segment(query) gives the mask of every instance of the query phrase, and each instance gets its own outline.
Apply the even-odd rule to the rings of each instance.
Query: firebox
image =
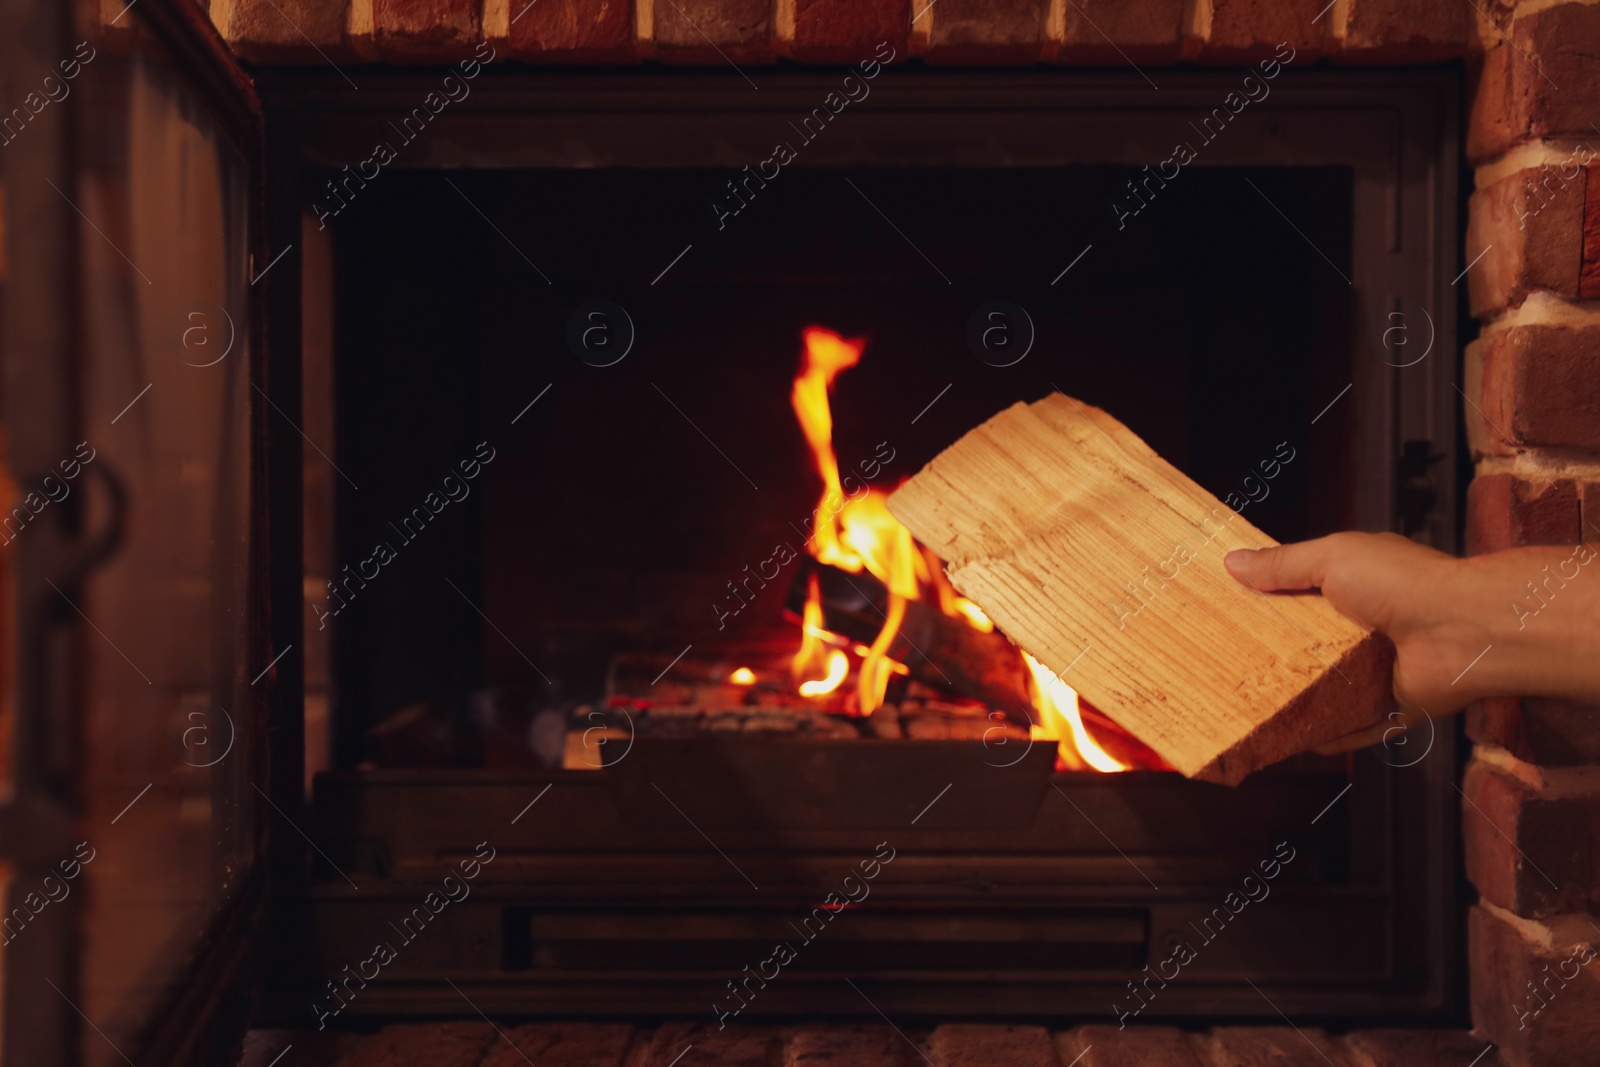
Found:
[[[433,74],[367,73],[357,101],[323,71],[276,69],[259,86],[276,123],[275,180],[297,191],[277,227],[300,226],[305,414],[306,751],[316,863],[277,943],[271,1014],[285,1022],[459,1011],[528,1015],[787,1017],[1441,1019],[1459,1011],[1452,734],[1447,727],[1347,757],[1298,756],[1231,789],[1186,780],[993,629],[881,506],[883,496],[969,428],[1008,404],[1061,391],[1110,410],[1172,462],[1280,541],[1350,528],[1391,529],[1452,549],[1458,535],[1452,253],[1457,238],[1455,79],[1446,73],[1308,72],[1283,55],[1240,97],[1238,72],[1168,74],[1157,94],[1137,76],[844,69],[768,76],[757,93],[733,75],[483,72],[408,137]],[[1106,573],[1106,628],[1160,615],[1159,579]]]

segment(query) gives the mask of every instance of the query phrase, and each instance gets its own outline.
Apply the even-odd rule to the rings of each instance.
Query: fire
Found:
[[[847,340],[832,332],[818,327],[807,327],[802,334],[805,347],[804,364],[793,385],[792,404],[823,483],[821,512],[832,512],[825,504],[831,498],[837,502],[844,499],[836,456],[832,443],[832,417],[829,396],[834,380],[840,372],[856,365],[865,346],[865,340]],[[810,552],[818,560],[854,571],[862,569],[859,560],[847,555],[840,544],[837,530],[832,521],[819,521],[815,526],[809,545]]]
[[[748,667],[738,667],[729,675],[728,683],[741,686],[749,686],[756,682],[757,678],[753,670]]]
[[[853,574],[868,573],[884,584],[888,594],[883,626],[870,646],[855,644],[825,630],[818,578],[810,576],[802,620],[802,643],[790,666],[799,692],[805,697],[822,697],[838,691],[851,669],[847,648],[859,658],[855,692],[855,713],[869,716],[883,704],[890,678],[909,669],[888,655],[911,600],[936,601],[942,613],[983,632],[992,632],[995,624],[971,601],[954,591],[937,556],[916,541],[887,509],[887,493],[871,488],[850,501],[844,493],[832,437],[831,389],[839,373],[860,363],[866,340],[849,339],[814,325],[803,330],[804,353],[801,368],[793,383],[792,404],[823,484],[808,550],[816,560]],[[1060,741],[1058,765],[1108,772],[1129,769],[1099,746],[1084,728],[1075,691],[1024,652],[1031,675],[1034,703],[1041,722],[1033,727],[1033,737]]]
[[[841,559],[829,561],[842,569],[858,572],[864,569],[885,584],[893,594],[907,600],[920,599],[919,577],[926,575],[926,566],[909,531],[894,518],[887,508],[887,494],[877,490],[870,490],[860,499],[846,503],[838,517],[840,532],[837,538],[843,547]]]
[[[801,683],[798,688],[801,695],[810,697],[826,695],[836,690],[848,674],[849,664],[847,656],[842,651],[834,650],[829,653],[827,664],[827,675],[821,679]]]
[[[1129,770],[1128,766],[1120,762],[1102,749],[1088,733],[1082,721],[1076,691],[1026,651],[1022,655],[1030,673],[1034,705],[1041,720],[1031,728],[1034,739],[1059,740],[1058,764],[1070,769],[1080,769],[1086,764],[1096,771],[1111,772]]]
[[[818,580],[813,574],[808,582],[808,593],[802,619],[802,645],[792,661],[791,668],[798,690],[803,696],[816,697],[827,695],[837,689],[847,675],[849,666],[848,658],[841,650],[829,647],[835,636],[822,627],[823,617]]]
[[[891,674],[906,669],[887,655],[905,613],[906,603],[921,596],[919,576],[928,570],[910,533],[888,511],[886,494],[873,489],[853,500],[846,499],[832,442],[831,386],[840,372],[858,364],[866,341],[847,339],[817,326],[803,330],[804,359],[793,386],[792,403],[823,485],[808,549],[815,559],[852,573],[868,572],[885,584],[889,593],[884,625],[874,641],[861,656],[856,693],[858,714],[869,715],[882,705]],[[835,691],[848,672],[848,656],[834,648],[823,660],[820,593],[813,577],[804,610],[802,647],[793,664],[802,695],[818,696]]]
[[[924,569],[918,572],[935,588],[941,610],[947,616],[964,618],[970,626],[982,632],[992,632],[995,624],[972,601],[956,593],[944,573],[942,561],[930,550],[923,546],[922,551]]]

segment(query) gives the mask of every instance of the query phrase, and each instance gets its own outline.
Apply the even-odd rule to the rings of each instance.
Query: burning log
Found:
[[[977,699],[1024,725],[1031,721],[1032,706],[1024,664],[1017,648],[1000,633],[976,630],[963,619],[945,614],[935,602],[916,600],[906,604],[905,614],[888,649],[889,658],[905,665],[911,678],[928,685]],[[786,608],[798,618],[803,614],[809,582],[815,575],[821,598],[823,628],[866,646],[878,637],[887,617],[888,591],[881,581],[866,573],[855,574],[804,556],[788,594]]]
[[[828,396],[834,377],[859,361],[865,343],[812,326],[803,332],[805,352],[791,398],[823,485],[815,525],[806,547],[811,560],[802,570],[789,606],[801,623],[801,645],[791,663],[799,694],[809,698],[827,698],[847,679],[851,664],[840,645],[853,643],[860,660],[856,667],[852,710],[869,717],[885,705],[895,675],[905,675],[973,697],[1034,737],[1058,740],[1062,766],[1106,772],[1164,764],[1130,737],[1116,747],[1138,756],[1136,764],[1102,750],[1085,726],[1077,692],[993,632],[993,622],[971,601],[957,594],[943,574],[941,561],[887,510],[887,497],[877,489],[848,489],[831,442],[832,416]]]
[[[1033,404],[1016,404],[958,440],[892,496],[891,511],[915,536],[947,562],[950,581],[1021,645],[1059,673],[1086,698],[1186,775],[1233,784],[1256,769],[1374,722],[1388,705],[1392,648],[1385,639],[1347,621],[1320,597],[1265,596],[1237,583],[1220,565],[1226,550],[1276,543],[1164,460],[1119,422],[1101,410],[1055,394]]]

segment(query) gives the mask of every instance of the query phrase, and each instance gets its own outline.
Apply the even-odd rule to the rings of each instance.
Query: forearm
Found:
[[[1395,644],[1394,694],[1401,706],[1434,716],[1450,714],[1483,697],[1527,695],[1600,702],[1600,532],[1577,546],[1526,547],[1461,560],[1394,534],[1341,533],[1295,545],[1230,553],[1224,563],[1235,576],[1259,591],[1318,590],[1345,618],[1385,633]]]
[[[1600,701],[1600,537],[1576,546],[1549,546],[1519,549],[1460,561],[1463,613],[1481,614],[1482,657],[1460,680],[1479,696],[1520,695]]]

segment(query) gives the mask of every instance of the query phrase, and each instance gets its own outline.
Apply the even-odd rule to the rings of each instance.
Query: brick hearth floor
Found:
[[[1485,1041],[1460,1030],[1367,1030],[1336,1037],[1316,1028],[1226,1027],[1198,1033],[1157,1026],[1086,1026],[1055,1032],[1039,1026],[958,1024],[902,1031],[882,1024],[806,1024],[717,1028],[697,1023],[670,1022],[653,1027],[598,1023],[487,1024],[481,1021],[394,1024],[369,1035],[255,1030],[248,1035],[240,1067],[268,1067],[292,1045],[281,1067],[626,1067],[927,1067],[1332,1067],[1500,1067],[1501,1062]]]

